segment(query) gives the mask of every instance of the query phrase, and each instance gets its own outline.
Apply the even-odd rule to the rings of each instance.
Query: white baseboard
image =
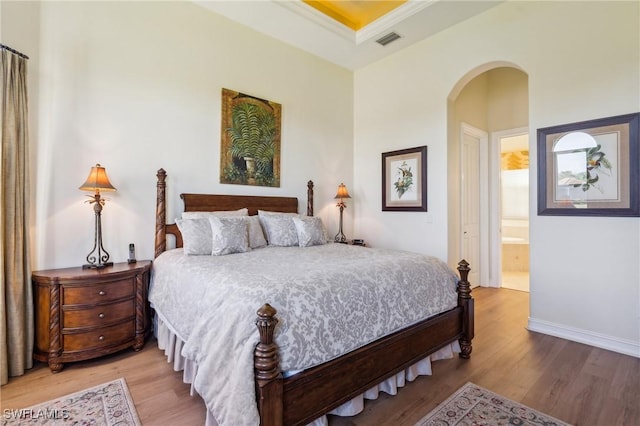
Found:
[[[597,347],[640,358],[640,343],[629,340],[596,333],[563,325],[536,319],[529,317],[527,329],[531,331],[538,332]]]

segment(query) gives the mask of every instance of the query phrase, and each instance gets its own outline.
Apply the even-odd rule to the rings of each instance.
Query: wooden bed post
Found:
[[[313,204],[315,203],[313,201],[314,184],[312,180],[309,180],[307,184],[307,216],[313,216],[314,214],[314,208]]]
[[[278,320],[275,316],[277,312],[271,305],[265,303],[257,312],[258,317],[256,321],[260,336],[260,341],[256,346],[254,353],[254,365],[256,384],[256,395],[261,421],[261,426],[280,426],[283,422],[283,383],[279,363],[277,348],[274,342],[274,331]]]
[[[166,221],[166,204],[165,200],[166,190],[166,171],[162,168],[157,171],[157,191],[156,214],[155,248],[155,253],[154,258],[158,257],[163,252],[166,250],[166,231],[165,227]]]
[[[458,284],[458,306],[462,307],[463,311],[463,335],[459,340],[461,348],[461,352],[459,355],[461,358],[468,359],[472,351],[472,346],[471,342],[474,336],[474,301],[471,295],[471,287],[468,281],[468,275],[470,271],[469,264],[463,259],[458,264],[457,270],[459,271],[460,276],[460,280]]]

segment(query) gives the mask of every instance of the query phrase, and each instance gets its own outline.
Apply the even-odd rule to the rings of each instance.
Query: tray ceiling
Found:
[[[373,1],[351,0],[301,0],[306,4],[312,7],[355,31],[359,30],[395,9],[408,1],[406,0],[384,1],[385,0]]]
[[[499,4],[505,0],[423,0],[391,1],[369,0],[362,1],[342,0],[321,1],[285,0],[193,0],[197,4],[253,29],[351,70],[361,68],[428,37]],[[401,37],[385,46],[375,42],[393,32]]]

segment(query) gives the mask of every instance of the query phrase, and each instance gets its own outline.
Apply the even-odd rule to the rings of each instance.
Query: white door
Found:
[[[484,247],[488,241],[487,236],[483,236],[483,232],[487,227],[488,216],[481,214],[483,204],[488,209],[487,185],[488,155],[487,149],[488,143],[488,136],[486,132],[464,124],[461,129],[461,257],[469,262],[471,269],[469,280],[473,287],[478,286],[483,281],[486,285],[488,269],[488,249]]]

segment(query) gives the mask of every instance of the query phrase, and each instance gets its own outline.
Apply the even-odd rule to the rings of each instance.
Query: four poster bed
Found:
[[[270,224],[269,212],[282,212],[290,215],[271,213],[283,223],[294,218],[297,229],[313,219],[313,182],[308,182],[307,219],[298,215],[298,199],[289,197],[182,194],[185,214],[174,223],[168,223],[166,215],[166,172],[161,168],[157,174],[157,193],[155,255],[149,299],[156,314],[159,347],[165,350],[177,369],[185,370],[185,379],[203,397],[208,409],[207,423],[227,425],[260,424],[264,426],[308,424],[330,412],[338,412],[380,383],[402,377],[443,352],[459,351],[459,357],[469,358],[474,330],[474,308],[468,276],[468,264],[463,260],[458,265],[459,279],[442,261],[413,253],[365,248],[342,244],[302,244],[305,234],[298,232],[300,247],[278,245],[270,228],[265,228],[268,246],[229,255],[190,256],[187,252],[185,217],[196,217],[203,212],[241,212],[247,219],[209,219],[211,224],[236,224],[257,215],[264,227]],[[175,236],[176,249],[167,249],[167,234]],[[413,283],[421,280],[426,275],[433,284]],[[247,234],[251,234],[251,225],[244,224]],[[326,305],[320,314],[317,305]]]

